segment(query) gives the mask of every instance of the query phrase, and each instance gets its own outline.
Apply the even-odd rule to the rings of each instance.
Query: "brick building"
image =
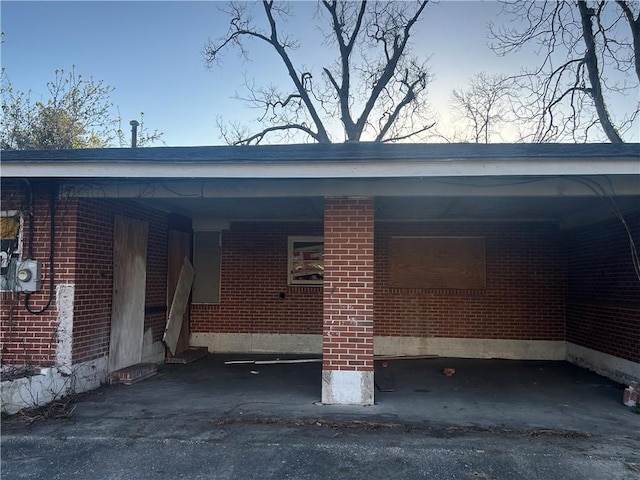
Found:
[[[29,371],[29,388],[42,384],[39,402],[47,401],[47,392],[91,390],[105,381],[111,371],[140,362],[162,362],[165,356],[163,335],[185,256],[195,273],[177,349],[205,346],[211,352],[257,352],[323,354],[322,400],[326,403],[367,404],[374,402],[373,354],[406,355],[430,354],[453,357],[567,360],[624,383],[640,380],[640,283],[636,245],[640,235],[640,176],[639,145],[410,145],[342,144],[239,147],[191,147],[21,152],[2,152],[3,271],[1,348],[4,374],[17,366]],[[13,291],[12,278],[25,259],[39,260],[41,282],[33,293]],[[25,396],[26,379],[3,383],[4,404]]]

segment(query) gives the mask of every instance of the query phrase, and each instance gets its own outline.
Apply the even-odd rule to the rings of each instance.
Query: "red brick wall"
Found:
[[[113,270],[113,218],[109,201],[82,200],[79,207],[78,218],[79,227],[78,232],[77,275],[75,290],[73,341],[73,362],[80,362],[102,357],[108,355],[109,347]]]
[[[96,199],[81,199],[78,210],[78,243],[73,349],[73,363],[85,361],[106,356],[109,351],[113,280],[113,240],[114,218],[116,214],[127,216],[149,222],[147,253],[147,276],[145,298],[146,309],[151,312],[145,315],[145,330],[152,327],[154,341],[161,340],[166,320],[167,241],[168,231],[168,222],[165,214],[124,201]]]
[[[566,233],[565,238],[568,262],[567,331],[567,341],[632,361],[640,363],[640,282],[633,268],[629,237],[622,223],[618,219],[574,229]],[[625,217],[637,249],[640,246],[640,211]]]
[[[115,212],[149,221],[146,304],[154,312],[145,316],[145,329],[153,328],[154,340],[161,340],[166,316],[167,221],[165,214],[122,201],[63,198],[57,200],[56,211],[54,296],[48,309],[40,315],[30,314],[24,307],[25,295],[8,292],[0,293],[0,317],[2,322],[0,341],[3,364],[19,364],[50,365],[54,363],[57,343],[56,332],[58,325],[55,297],[55,286],[64,283],[75,284],[74,322],[73,327],[73,362],[76,363],[108,355],[109,344],[113,269],[113,224]],[[30,295],[30,306],[33,311],[45,306],[49,298],[49,205],[48,184],[32,183],[35,193],[33,257],[43,262],[41,291]],[[7,210],[15,209],[28,212],[28,194],[24,182],[2,181],[2,209]],[[23,258],[28,255],[29,223],[25,214]]]
[[[546,223],[415,223],[385,222],[376,224],[375,260],[376,264],[375,298],[375,335],[538,340],[564,340],[564,263],[559,232],[555,225]],[[462,290],[394,289],[389,286],[388,271],[388,244],[391,236],[483,236],[486,241],[486,290]]]
[[[559,230],[556,225],[545,223],[410,223],[378,222],[375,226],[375,335],[404,336],[428,336],[499,339],[565,340],[564,310],[564,257]],[[222,333],[295,333],[322,334],[322,289],[315,287],[287,287],[287,236],[292,235],[323,235],[321,223],[256,223],[233,223],[230,230],[222,233],[222,292],[220,305],[194,305],[191,309],[191,331]],[[409,290],[391,289],[388,284],[387,253],[389,238],[393,235],[452,236],[485,236],[487,252],[487,289],[480,291],[432,290]],[[279,300],[279,292],[285,292],[285,301]]]
[[[566,340],[634,361],[640,361],[640,292],[631,263],[628,237],[618,220],[569,231],[562,242],[556,225],[542,223],[412,223],[378,222],[375,227],[375,335],[554,340],[565,340],[565,249],[567,254]],[[61,282],[76,283],[73,362],[101,357],[108,353],[112,284],[113,216],[117,213],[149,221],[148,269],[145,329],[152,328],[154,340],[161,340],[166,313],[167,218],[165,214],[127,202],[98,199],[71,199],[58,201],[56,219],[56,285]],[[287,239],[289,235],[323,235],[322,223],[290,222],[238,222],[222,235],[222,286],[221,305],[192,307],[192,332],[297,333],[322,334],[322,287],[287,286]],[[392,235],[455,236],[485,236],[487,252],[487,289],[478,291],[432,290],[401,290],[388,287],[387,254],[389,239]],[[2,362],[12,364],[52,364],[55,356],[57,318],[54,298],[52,306],[41,315],[30,315],[24,308],[24,294],[0,293]],[[49,210],[46,183],[35,195],[35,221],[34,257],[43,261],[43,289],[29,298],[32,309],[42,308],[49,299]],[[23,183],[2,181],[2,208],[27,211],[26,189]],[[640,213],[627,219],[636,241],[640,235]],[[24,256],[27,256],[29,223],[25,222]]]
[[[29,313],[25,307],[27,295],[23,293],[4,292],[0,293],[0,317],[2,325],[0,332],[0,340],[3,364],[18,365],[52,365],[55,360],[55,352],[57,344],[56,330],[58,325],[56,308],[55,285],[61,282],[72,282],[74,277],[75,239],[75,204],[67,202],[57,202],[56,209],[54,247],[55,252],[54,267],[56,280],[50,305],[40,314]],[[42,261],[42,279],[41,290],[28,296],[31,311],[39,311],[48,304],[50,297],[50,266],[49,262],[50,242],[50,193],[51,183],[32,181],[34,212],[33,258]],[[23,212],[24,222],[22,259],[27,258],[29,254],[29,196],[26,183],[19,181],[2,181],[2,210],[17,210]],[[59,253],[67,252],[64,256]]]
[[[374,210],[373,199],[327,198],[325,202],[324,235],[324,249],[325,271],[324,277],[323,344],[323,370],[343,370],[372,371],[374,344],[373,340],[374,322]]]
[[[322,286],[288,286],[287,260],[288,236],[299,235],[323,235],[322,223],[290,222],[233,222],[229,230],[222,232],[221,305],[192,305],[191,310],[191,332],[322,334]],[[284,300],[280,300],[280,292],[285,294]]]

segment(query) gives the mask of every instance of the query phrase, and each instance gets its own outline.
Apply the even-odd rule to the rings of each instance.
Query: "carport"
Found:
[[[140,310],[140,359],[154,362],[164,357],[161,335],[169,308],[167,278],[172,276],[171,238],[178,238],[178,251],[192,262],[195,272],[192,300],[185,317],[181,348],[202,347],[213,353],[322,355],[322,402],[329,404],[373,404],[390,392],[375,391],[374,355],[430,355],[452,358],[570,361],[623,383],[640,378],[638,260],[632,256],[640,225],[640,196],[637,145],[400,145],[352,144],[323,146],[317,145],[120,149],[55,152],[14,152],[3,158],[3,177],[55,179],[61,200],[76,214],[76,275],[68,281],[85,294],[76,298],[72,363],[109,362],[109,340],[105,333],[113,321],[110,297],[101,305],[83,303],[98,283],[102,292],[112,288],[113,217],[119,215],[147,224],[146,267],[146,299]],[[311,269],[296,276],[298,266]]]

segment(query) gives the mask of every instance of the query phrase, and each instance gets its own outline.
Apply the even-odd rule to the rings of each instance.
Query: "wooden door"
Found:
[[[112,372],[141,362],[144,328],[148,223],[140,220],[117,215],[114,222],[113,281],[113,298],[111,324],[109,359],[109,371]]]
[[[191,259],[192,237],[191,233],[174,230],[169,230],[168,264],[167,295],[167,308],[169,309],[173,301],[183,263],[185,257]],[[175,354],[179,354],[189,348],[189,338],[190,334],[189,325],[189,306],[187,306],[182,322],[182,326]]]

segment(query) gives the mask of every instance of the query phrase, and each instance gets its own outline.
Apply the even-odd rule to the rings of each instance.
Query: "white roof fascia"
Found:
[[[93,178],[280,178],[361,178],[489,176],[610,175],[640,175],[640,162],[634,158],[570,159],[562,158],[555,161],[551,159],[513,159],[487,160],[481,159],[441,161],[404,161],[400,160],[367,162],[357,161],[332,162],[317,161],[295,162],[218,162],[164,162],[160,163],[142,162],[88,162],[54,161],[27,162],[13,161],[2,164],[0,172],[1,177]]]

